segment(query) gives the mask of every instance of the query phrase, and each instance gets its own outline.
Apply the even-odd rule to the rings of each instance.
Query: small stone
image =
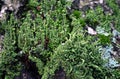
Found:
[[[100,4],[104,3],[103,2],[103,0],[99,0]]]
[[[88,34],[95,35],[97,35],[97,32],[92,28],[88,26],[87,25]]]

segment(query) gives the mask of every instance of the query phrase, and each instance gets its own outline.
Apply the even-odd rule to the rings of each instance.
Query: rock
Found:
[[[104,0],[74,0],[73,3],[72,8],[77,9],[81,9],[85,6],[88,6],[88,4],[90,8],[91,7],[97,4],[103,4],[104,2]]]
[[[0,2],[1,6],[0,16],[0,20],[4,20],[7,19],[7,15],[8,17],[10,13],[13,12],[14,14],[17,18],[20,17],[20,13],[21,15],[23,11],[25,7],[24,7],[28,2],[28,0],[3,0]]]
[[[1,8],[4,3],[4,2],[0,0],[0,11],[1,9]]]
[[[88,33],[88,34],[93,35],[97,35],[97,32],[92,28],[88,26],[86,26]]]
[[[72,2],[71,9],[79,10],[79,6],[80,0],[75,0]]]
[[[6,18],[6,10],[8,9],[7,6],[3,5],[5,6],[2,6],[0,14],[0,20],[5,20]]]
[[[120,0],[116,0],[117,5],[118,3],[119,9],[120,7]]]
[[[104,14],[107,14],[112,15],[113,13],[112,9],[107,5],[105,0],[74,0],[72,3],[71,9],[75,10],[79,10],[84,12],[90,9],[94,9],[93,10],[98,6],[101,6],[102,10],[103,8]],[[120,4],[120,1],[118,0],[119,2]]]

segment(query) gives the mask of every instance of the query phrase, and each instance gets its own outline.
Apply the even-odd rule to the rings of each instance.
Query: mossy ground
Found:
[[[94,10],[89,10],[85,11],[86,15],[86,17],[82,17],[82,11],[74,10],[69,14],[68,15],[68,10],[66,9],[67,5],[70,5],[64,0],[57,0],[59,1],[51,0],[43,0],[40,2],[38,2],[34,0],[30,0],[29,4],[27,6],[30,10],[24,13],[22,18],[17,20],[11,15],[9,20],[3,23],[2,22],[1,30],[5,32],[4,34],[3,49],[2,53],[0,53],[1,57],[0,55],[0,78],[5,75],[5,79],[14,79],[15,76],[20,74],[21,70],[25,70],[27,75],[30,77],[37,79],[58,79],[57,77],[62,73],[61,78],[60,79],[118,79],[120,78],[120,74],[119,69],[110,69],[103,66],[105,62],[101,57],[101,55],[98,50],[100,45],[103,46],[109,45],[111,42],[109,41],[111,37],[107,37],[98,35],[94,36],[90,35],[84,30],[86,25],[88,25],[92,27],[92,28],[96,28],[98,26],[105,28],[108,33],[110,33],[110,23],[113,22],[115,23],[115,27],[118,31],[120,30],[119,23],[119,16],[120,18],[119,12],[119,8],[117,4],[116,4],[114,0],[107,0],[108,5],[111,7],[114,13],[112,15],[106,14],[105,15],[101,7],[99,6]],[[56,77],[56,72],[60,70],[61,68],[61,73],[59,73]],[[96,39],[101,39],[99,40]]]

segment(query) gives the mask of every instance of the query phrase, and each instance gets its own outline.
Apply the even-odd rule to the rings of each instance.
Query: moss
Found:
[[[104,28],[109,32],[110,31],[110,27],[108,27],[113,19],[117,20],[120,18],[115,18],[114,16],[106,15],[104,15],[103,11],[100,7],[100,6],[95,9],[95,11],[91,10],[86,11],[86,17],[82,18],[82,12],[77,10],[73,11],[70,15],[67,16],[72,20],[70,22],[66,15],[68,14],[66,8],[67,2],[64,0],[59,0],[57,1],[53,0],[47,1],[49,0],[43,0],[39,3],[35,1],[30,0],[30,3],[26,6],[29,7],[35,7],[30,9],[32,11],[28,11],[27,15],[21,19],[20,20],[16,20],[11,16],[9,21],[5,23],[2,24],[2,28],[1,30],[5,31],[4,46],[4,50],[1,54],[0,65],[1,69],[0,70],[0,76],[2,76],[4,71],[7,73],[5,75],[6,79],[13,79],[13,77],[19,74],[22,69],[30,70],[38,72],[39,74],[42,78],[40,79],[52,79],[54,78],[56,74],[56,70],[59,70],[59,67],[62,67],[65,73],[66,77],[66,78],[75,79],[89,79],[87,78],[94,79],[119,79],[120,75],[118,70],[110,69],[103,67],[104,62],[101,58],[101,55],[98,50],[99,49],[99,45],[105,45],[110,43],[110,37],[112,36],[106,37],[101,35],[99,36],[100,40],[95,40],[97,36],[93,36],[87,35],[85,31],[84,30],[85,25],[87,24],[95,29],[98,25]],[[31,61],[35,63],[35,68],[37,69],[30,69],[31,65]],[[40,10],[36,10],[39,5]],[[32,18],[33,14],[36,17]]]

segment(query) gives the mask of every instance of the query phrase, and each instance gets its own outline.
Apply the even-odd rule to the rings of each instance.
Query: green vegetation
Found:
[[[82,12],[80,11],[75,10],[68,16],[70,17],[66,17],[67,12],[66,7],[69,4],[64,0],[57,0],[59,1],[51,0],[43,0],[42,2],[38,3],[37,1],[31,0],[30,1],[30,3],[26,6],[31,8],[32,10],[27,12],[28,13],[24,13],[25,17],[24,17],[19,20],[15,20],[11,14],[11,16],[9,21],[2,23],[2,25],[1,30],[5,30],[5,35],[3,43],[4,48],[3,46],[4,51],[0,54],[0,76],[2,76],[5,70],[6,74],[5,79],[14,79],[14,76],[19,75],[22,68],[23,68],[28,65],[25,62],[30,61],[35,62],[38,69],[39,75],[43,76],[42,77],[41,79],[54,79],[55,71],[61,67],[63,68],[66,74],[66,79],[120,79],[120,73],[119,69],[110,69],[103,66],[105,62],[101,57],[101,55],[99,51],[98,52],[99,46],[99,45],[103,46],[108,45],[112,42],[110,42],[111,37],[109,36],[99,35],[95,36],[89,35],[84,30],[86,24],[90,25],[91,27],[95,28],[98,26],[105,28],[108,33],[110,33],[110,23],[114,20],[117,29],[120,30],[119,23],[120,25],[119,19],[120,15],[119,14],[118,6],[113,1],[115,0],[107,0],[109,5],[113,10],[115,14],[112,16],[108,14],[104,14],[102,9],[98,6],[95,11],[92,10],[86,11],[86,17],[82,17]],[[21,59],[23,56],[27,56],[28,58],[27,60]],[[96,38],[98,38],[101,40],[96,40]],[[38,10],[37,7],[41,7]],[[69,20],[71,19],[72,21]]]

